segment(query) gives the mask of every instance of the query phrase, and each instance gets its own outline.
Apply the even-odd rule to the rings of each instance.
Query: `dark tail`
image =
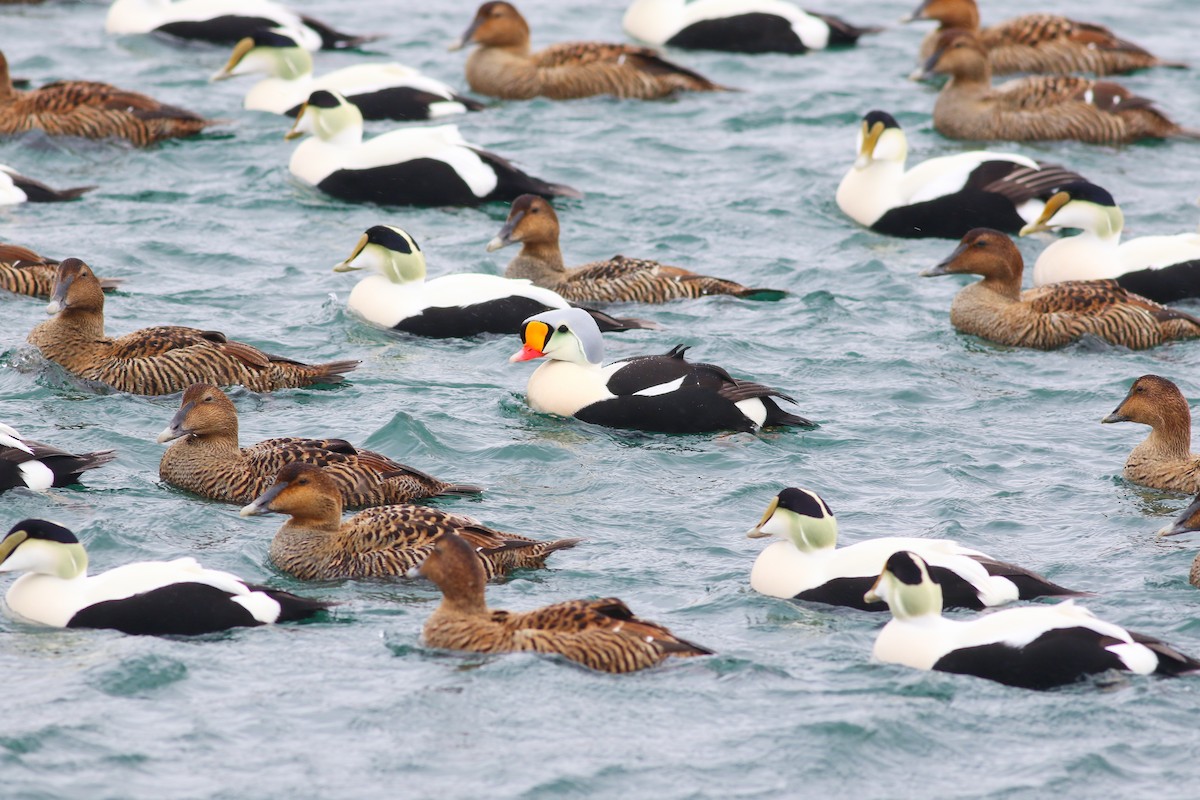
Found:
[[[1134,642],[1144,645],[1154,652],[1158,657],[1158,666],[1154,674],[1171,677],[1200,672],[1200,661],[1177,650],[1166,643],[1154,637],[1132,631],[1128,631]]]
[[[479,101],[457,94],[453,94],[453,99],[462,104],[471,112],[481,111],[485,109],[486,105]]]
[[[342,33],[317,20],[307,16],[300,17],[305,25],[317,32],[322,40],[322,49],[329,50],[354,48],[366,43],[380,39],[383,35],[374,35],[358,36]]]
[[[312,384],[334,384],[342,382],[346,378],[344,374],[354,370],[362,363],[358,360],[345,360],[310,366],[310,376]]]
[[[820,427],[818,423],[783,410],[774,399],[764,397],[763,402],[768,414],[763,427],[782,426],[792,426],[813,429]]]
[[[652,321],[635,318],[622,318],[612,316],[602,311],[580,306],[575,306],[587,312],[596,322],[601,332],[620,332],[639,329],[652,330],[661,330],[662,326]]]
[[[284,591],[272,589],[261,586],[248,586],[251,590],[263,592],[280,604],[280,615],[275,621],[279,623],[300,621],[307,619],[320,612],[336,605],[338,603],[307,598]]]
[[[787,296],[788,292],[783,290],[779,290],[760,288],[747,288],[735,294],[739,298],[755,301],[778,301]]]
[[[861,36],[871,34],[879,33],[887,29],[883,26],[876,26],[860,27],[847,22],[839,17],[808,11],[807,13],[820,19],[828,25],[830,30],[828,46],[847,46],[854,45]]]
[[[656,642],[664,652],[672,656],[683,657],[711,655],[715,655],[715,651],[682,639],[676,637],[672,640],[662,639],[655,639]]]
[[[46,446],[39,443],[26,443],[32,445],[37,444],[37,447],[33,447],[35,454],[54,474],[53,486],[59,488],[79,483],[83,472],[103,466],[114,460],[116,456],[114,451],[109,450],[80,454],[71,454],[59,451],[43,454],[39,450]]]

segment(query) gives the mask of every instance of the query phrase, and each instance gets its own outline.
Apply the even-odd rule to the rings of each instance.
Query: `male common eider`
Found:
[[[867,602],[886,601],[893,615],[876,639],[872,653],[877,660],[921,669],[971,675],[1022,688],[1047,689],[1079,681],[1091,675],[1113,670],[1172,676],[1198,671],[1200,662],[1156,639],[1101,620],[1070,600],[1051,606],[1040,605],[1000,610],[965,620],[947,619],[941,615],[943,605],[942,588],[931,576],[926,562],[917,554],[903,551],[891,555],[875,586],[866,595]]]
[[[1197,496],[1190,505],[1181,512],[1172,523],[1159,530],[1158,537],[1170,537],[1200,531],[1200,495]],[[1200,554],[1196,555],[1191,565],[1188,578],[1191,585],[1200,588]]]
[[[501,157],[465,142],[454,125],[396,130],[363,141],[363,120],[361,112],[338,93],[319,89],[308,98],[286,138],[293,139],[307,133],[314,134],[298,146],[290,158],[289,171],[300,180],[340,199],[389,205],[472,205],[499,200],[510,200],[526,192],[551,196],[582,197],[578,190],[532,178]]]
[[[857,158],[840,183],[835,197],[841,210],[856,221],[876,232],[893,236],[959,238],[974,227],[988,227],[1014,234],[1038,217],[1046,201],[1061,185],[1082,179],[1078,174],[1057,165],[1043,164],[1021,155],[988,151],[973,151],[929,159],[905,172],[908,150],[905,134],[891,114],[875,110],[865,114],[858,133]]]
[[[1102,423],[1132,422],[1151,426],[1150,435],[1131,452],[1122,473],[1130,481],[1156,489],[1189,493],[1200,493],[1200,456],[1191,452],[1191,422],[1189,404],[1176,384],[1165,378],[1155,375],[1143,375],[1134,381],[1126,396],[1113,412],[1101,420]]]
[[[669,657],[712,655],[712,651],[678,638],[665,627],[636,617],[620,599],[571,600],[524,612],[493,610],[487,606],[485,594],[486,574],[472,544],[451,532],[439,537],[432,551],[416,571],[436,584],[444,597],[425,624],[422,637],[428,647],[471,652],[496,653],[527,651],[557,655],[588,668],[602,672],[625,673],[656,666]]]
[[[240,627],[296,621],[310,617],[331,604],[248,583],[230,573],[204,568],[191,557],[163,562],[134,562],[91,577],[87,575],[88,558],[83,546],[69,529],[44,520],[30,519],[16,524],[0,542],[0,572],[24,572],[6,592],[5,600],[12,615],[26,621],[59,628],[105,628],[138,635],[198,635]]]
[[[816,427],[813,422],[787,412],[778,405],[779,400],[794,402],[790,397],[766,386],[736,379],[719,366],[685,361],[686,346],[676,346],[665,355],[629,357],[603,366],[604,342],[594,320],[581,308],[545,312],[527,319],[521,330],[523,347],[509,359],[514,362],[548,358],[528,379],[527,401],[535,411],[575,418],[603,426],[666,433],[698,433],[724,430],[755,431],[761,427],[780,426]]]
[[[115,458],[114,451],[108,450],[75,454],[35,441],[23,439],[15,429],[4,423],[0,423],[0,493],[19,486],[38,491],[45,491],[52,487],[65,487],[79,482],[83,472],[105,465]]]
[[[85,193],[96,188],[94,185],[60,190],[56,190],[39,181],[22,175],[9,166],[0,164],[0,205],[13,205],[28,202],[57,202],[77,199]]]

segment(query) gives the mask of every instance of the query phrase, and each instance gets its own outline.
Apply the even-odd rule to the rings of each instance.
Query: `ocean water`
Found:
[[[91,394],[22,344],[45,310],[33,299],[0,297],[0,416],[27,436],[78,450],[116,448],[117,462],[87,476],[86,488],[3,495],[0,529],[29,516],[52,517],[82,535],[96,572],[134,560],[194,556],[207,565],[340,604],[323,621],[186,640],[128,637],[113,632],[45,630],[0,617],[0,795],[17,798],[558,797],[1139,797],[1184,792],[1200,775],[1195,755],[1200,681],[1138,678],[1040,693],[871,662],[871,643],[886,617],[765,598],[748,589],[748,571],[764,544],[743,535],[782,486],[812,487],[838,512],[845,543],[888,534],[953,538],[1097,595],[1085,601],[1097,614],[1200,654],[1200,595],[1185,578],[1198,543],[1153,538],[1188,498],[1129,485],[1119,473],[1144,428],[1100,425],[1138,375],[1155,372],[1200,395],[1200,342],[1136,353],[1088,342],[1051,354],[1000,347],[954,333],[947,309],[963,278],[919,279],[917,273],[948,255],[954,242],[889,240],[858,228],[837,211],[833,191],[853,159],[858,119],[872,107],[891,111],[908,131],[912,161],[974,147],[937,136],[929,122],[936,91],[905,80],[925,28],[894,25],[912,2],[864,0],[835,9],[854,22],[891,26],[854,49],[798,57],[672,52],[671,57],[741,91],[647,103],[608,100],[501,102],[456,121],[467,138],[587,197],[558,203],[568,263],[626,253],[792,293],[778,304],[712,299],[616,309],[662,322],[665,329],[608,337],[610,358],[691,346],[693,356],[791,393],[820,429],[716,436],[633,435],[532,413],[522,395],[532,365],[508,364],[516,336],[444,341],[399,338],[360,322],[343,308],[356,277],[330,272],[371,224],[404,226],[425,248],[431,273],[501,272],[514,251],[484,252],[507,209],[389,209],[332,201],[290,179],[286,120],[239,107],[252,78],[209,85],[227,50],[103,33],[103,3],[0,7],[0,43],[17,76],[107,80],[228,121],[207,135],[146,150],[29,135],[0,142],[0,160],[57,186],[97,184],[82,202],[0,209],[0,237],[60,258],[75,255],[126,284],[106,301],[110,334],[168,322],[213,329],[301,360],[363,359],[347,386],[259,395],[235,389],[243,444],[278,435],[342,436],[445,478],[487,486],[482,499],[440,502],[502,529],[542,537],[585,536],[586,543],[487,590],[493,607],[524,609],[570,597],[621,596],[636,612],[720,653],[629,676],[602,676],[533,655],[486,657],[433,652],[419,644],[420,627],[439,599],[432,585],[407,580],[305,584],[274,572],[265,556],[279,516],[240,519],[236,507],[200,500],[158,482],[159,433],[178,399]],[[1200,143],[1177,141],[1114,149],[1073,143],[996,146],[1072,166],[1112,192],[1125,211],[1129,237],[1195,229]],[[372,58],[402,61],[464,89],[463,54],[445,51],[474,15],[473,3],[295,0],[294,6],[348,31],[385,34],[364,53],[320,53],[320,72]],[[1189,58],[1200,12],[1190,0],[1036,2],[984,3],[984,21],[1048,8],[1103,23],[1166,57]],[[521,2],[538,44],[577,39],[621,40],[622,2]],[[1120,79],[1186,124],[1200,126],[1195,72],[1158,70]],[[1049,240],[1019,242],[1030,261]]]

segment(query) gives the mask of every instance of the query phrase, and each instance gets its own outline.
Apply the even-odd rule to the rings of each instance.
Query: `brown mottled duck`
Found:
[[[1150,435],[1131,452],[1122,473],[1130,481],[1157,489],[1189,493],[1200,492],[1200,456],[1191,452],[1191,421],[1188,403],[1176,384],[1160,376],[1149,374],[1137,378],[1118,407],[1101,422],[1106,423],[1132,422],[1151,426]]]

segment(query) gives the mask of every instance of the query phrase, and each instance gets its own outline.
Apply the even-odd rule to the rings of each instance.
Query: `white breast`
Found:
[[[538,367],[530,377],[527,387],[527,401],[535,411],[567,417],[572,416],[581,409],[595,402],[615,397],[605,386],[605,377],[602,370],[593,366],[586,367],[570,362],[551,360]]]

